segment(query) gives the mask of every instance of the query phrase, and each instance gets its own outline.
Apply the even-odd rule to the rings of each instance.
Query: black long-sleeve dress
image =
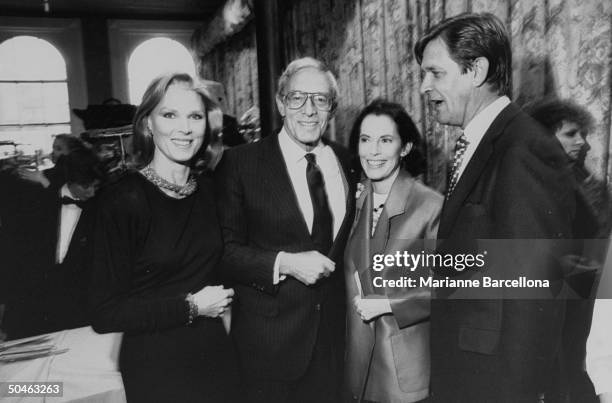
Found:
[[[94,238],[94,255],[91,298],[94,329],[98,332],[124,332],[120,355],[120,365],[128,401],[162,402],[167,401],[183,402],[196,401],[217,402],[238,401],[239,380],[233,348],[220,319],[199,317],[188,326],[188,305],[185,301],[186,294],[196,292],[205,286],[219,284],[217,269],[222,250],[222,240],[216,216],[212,188],[205,180],[200,181],[198,191],[184,199],[176,199],[168,196],[137,172],[132,172],[108,189],[100,198]]]

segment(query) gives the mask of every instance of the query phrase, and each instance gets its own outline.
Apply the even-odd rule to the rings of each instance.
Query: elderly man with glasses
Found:
[[[217,176],[219,195],[219,215],[225,243],[224,270],[233,282],[237,297],[232,314],[232,334],[238,349],[249,402],[338,402],[342,370],[344,314],[342,264],[343,251],[352,220],[354,185],[348,167],[349,156],[346,151],[322,137],[335,110],[338,89],[335,77],[323,63],[311,58],[301,58],[290,63],[279,79],[276,103],[285,123],[279,133],[265,137],[262,141],[230,150],[221,162]]]

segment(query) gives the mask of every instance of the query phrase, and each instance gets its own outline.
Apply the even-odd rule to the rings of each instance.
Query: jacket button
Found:
[[[321,309],[321,305],[322,304],[318,303],[315,305],[315,309],[316,311],[320,311]]]

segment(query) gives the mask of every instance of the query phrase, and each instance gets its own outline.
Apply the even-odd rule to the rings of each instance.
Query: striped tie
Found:
[[[446,199],[450,198],[450,196],[454,190],[457,184],[459,177],[460,168],[462,163],[465,152],[469,143],[466,137],[463,133],[457,140],[454,153],[449,185],[447,192]]]

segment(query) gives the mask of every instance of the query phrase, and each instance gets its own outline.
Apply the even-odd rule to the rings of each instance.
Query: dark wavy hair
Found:
[[[147,119],[155,108],[162,100],[170,86],[174,84],[184,84],[200,96],[205,107],[206,121],[206,128],[203,144],[191,161],[191,166],[196,167],[202,165],[202,160],[211,161],[210,144],[220,138],[220,133],[222,129],[222,110],[203,87],[198,85],[196,81],[187,73],[172,73],[159,76],[151,82],[144,93],[142,101],[135,114],[133,122],[133,128],[134,136],[133,143],[137,161],[136,167],[141,168],[149,164],[152,160],[155,148],[153,139],[147,128]]]
[[[60,156],[58,160],[57,166],[66,183],[76,183],[82,185],[88,185],[99,179],[101,183],[105,178],[105,174],[102,168],[100,160],[93,150],[85,147],[75,150],[65,155]]]
[[[490,64],[485,82],[489,84],[500,95],[511,95],[512,57],[509,37],[503,24],[495,15],[488,13],[463,13],[456,16],[449,18],[430,28],[424,36],[419,39],[414,48],[415,55],[419,64],[422,62],[424,50],[429,42],[438,38],[444,42],[452,59],[463,68],[461,73],[465,73],[472,68],[474,60],[479,57],[485,57]]]
[[[400,104],[394,103],[380,98],[374,100],[362,110],[356,119],[351,130],[349,141],[349,147],[355,158],[354,164],[356,169],[361,170],[358,155],[359,138],[361,133],[361,125],[366,116],[370,115],[381,116],[387,116],[393,120],[395,124],[403,147],[409,142],[413,144],[409,153],[401,159],[400,166],[414,176],[417,176],[425,172],[426,166],[423,150],[423,144],[421,136],[416,126],[404,108]]]
[[[585,108],[570,100],[553,98],[549,98],[534,102],[525,106],[524,109],[527,113],[541,124],[550,130],[550,134],[553,134],[563,126],[563,122],[569,122],[577,124],[580,129],[581,135],[585,136],[588,132],[592,130],[594,126],[594,119],[590,112]]]

